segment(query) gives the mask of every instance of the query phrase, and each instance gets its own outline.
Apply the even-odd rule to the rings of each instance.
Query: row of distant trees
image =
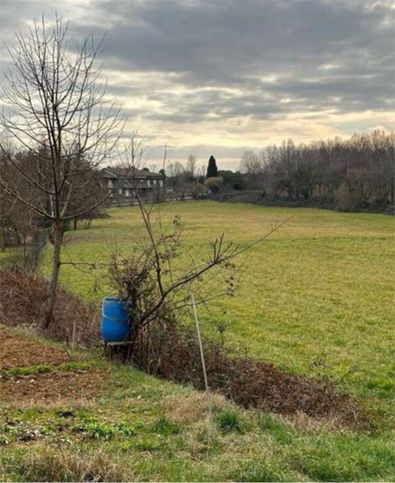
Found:
[[[212,154],[210,157],[207,165],[203,164],[199,166],[197,158],[192,152],[188,157],[185,164],[183,164],[179,161],[172,162],[168,164],[163,172],[166,177],[166,184],[169,190],[173,191],[181,197],[188,195],[196,195],[196,192],[200,192],[199,187],[205,184],[206,180],[209,178],[216,178],[218,175],[218,170],[214,156]]]
[[[246,151],[242,157],[239,171],[223,170],[218,169],[215,158],[211,156],[207,165],[198,170],[196,156],[190,155],[185,166],[178,162],[170,165],[166,172],[168,179],[168,185],[177,191],[189,192],[197,197],[216,196],[227,199],[237,192],[251,193],[251,201],[256,201],[259,191],[259,201],[274,203],[278,201],[291,204],[299,203],[316,205],[346,211],[370,210],[385,211],[394,205],[394,187],[395,133],[377,130],[370,134],[355,134],[348,140],[337,138],[305,144],[296,144],[290,139],[279,145],[271,145],[258,152]],[[248,196],[242,198],[248,201]]]
[[[23,246],[30,245],[41,229],[51,228],[51,220],[42,213],[50,210],[53,203],[49,190],[49,181],[51,177],[51,164],[49,160],[49,155],[44,147],[40,147],[37,151],[29,149],[22,149],[5,152],[0,150],[0,167],[2,179],[7,181],[7,189],[0,183],[0,250],[4,250],[7,245],[14,245]],[[70,192],[63,215],[64,221],[69,221],[75,228],[80,218],[87,220],[96,215],[95,205],[99,207],[107,192],[103,187],[99,177],[99,172],[91,168],[89,163],[81,159],[75,162],[78,167],[78,175],[73,176],[74,189]],[[43,189],[38,188],[35,183],[39,184]],[[86,206],[93,209],[86,211]]]
[[[322,204],[332,205],[341,210],[355,210],[372,208],[381,209],[394,204],[394,150],[395,132],[387,133],[383,131],[376,131],[370,134],[356,134],[347,140],[338,138],[306,144],[295,144],[291,139],[279,145],[268,146],[259,153],[251,151],[243,153],[240,168],[243,178],[243,187],[253,189],[261,189],[264,196],[269,198],[296,201],[312,201]]]

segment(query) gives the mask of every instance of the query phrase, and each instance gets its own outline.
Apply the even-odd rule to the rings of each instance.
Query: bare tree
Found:
[[[190,178],[193,180],[196,176],[197,166],[197,159],[195,155],[194,154],[190,154],[187,159],[185,170],[185,174]]]
[[[121,120],[113,100],[106,100],[106,83],[101,80],[101,69],[96,66],[99,44],[95,44],[93,37],[87,37],[76,50],[71,50],[68,42],[69,26],[58,17],[51,26],[43,18],[41,22],[35,22],[26,35],[18,32],[16,46],[9,50],[13,67],[7,76],[1,99],[10,108],[1,112],[0,121],[5,141],[0,142],[0,149],[7,163],[29,184],[31,191],[40,194],[32,197],[26,196],[18,190],[18,186],[12,178],[1,176],[0,182],[6,192],[49,222],[52,229],[53,246],[52,272],[45,325],[49,325],[53,317],[60,266],[64,222],[68,220],[88,213],[104,202],[105,198],[90,200],[85,195],[86,205],[82,208],[79,203],[74,206],[71,200],[78,198],[80,193],[88,193],[90,188],[90,173],[94,176],[102,160],[109,157],[118,140]],[[31,163],[27,166],[18,162],[17,157],[4,147],[7,140],[31,153]]]

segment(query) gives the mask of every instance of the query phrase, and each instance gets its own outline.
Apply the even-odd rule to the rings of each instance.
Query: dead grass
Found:
[[[283,423],[287,426],[297,430],[316,433],[323,431],[344,431],[349,432],[351,428],[345,428],[341,418],[336,417],[336,415],[332,415],[327,417],[317,418],[308,416],[307,414],[301,411],[295,413],[290,415],[285,415],[277,414],[276,417],[279,422]]]
[[[213,393],[208,399],[206,394],[203,392],[194,392],[186,396],[174,395],[166,397],[163,403],[166,415],[177,424],[191,424],[207,419],[209,412],[209,403],[211,406],[213,411],[218,411],[230,405],[230,403],[221,395]]]
[[[16,267],[0,270],[0,323],[14,327],[32,325],[42,334],[56,340],[69,343],[73,341],[77,344],[87,347],[92,347],[97,345],[99,341],[99,313],[96,308],[64,290],[59,288],[53,322],[47,330],[42,327],[48,296],[49,282],[40,276],[26,272]]]
[[[82,453],[81,451],[74,453],[64,450],[60,447],[56,448],[52,448],[46,445],[43,445],[24,457],[20,463],[20,474],[28,481],[108,481],[133,481],[133,475],[125,472],[125,465],[117,464],[117,459],[115,455],[111,455],[101,450],[96,450],[89,453]]]

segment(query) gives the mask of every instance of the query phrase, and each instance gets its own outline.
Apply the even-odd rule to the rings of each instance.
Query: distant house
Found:
[[[100,177],[104,186],[108,189],[110,204],[122,205],[135,204],[136,190],[144,200],[155,201],[159,201],[165,199],[165,177],[161,174],[151,172],[146,168],[140,170],[135,168],[107,167],[100,171]]]

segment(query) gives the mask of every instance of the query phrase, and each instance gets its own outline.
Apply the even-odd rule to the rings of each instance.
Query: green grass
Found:
[[[15,481],[80,481],[88,478],[103,481],[131,480],[156,481],[349,481],[393,480],[395,460],[389,435],[352,432],[346,429],[334,429],[322,422],[284,418],[256,410],[252,411],[243,410],[217,396],[212,400],[213,418],[208,419],[208,403],[204,394],[185,387],[159,380],[131,368],[102,362],[102,366],[111,370],[106,383],[106,390],[98,400],[79,400],[74,404],[60,401],[49,404],[41,402],[19,408],[2,404],[2,420],[0,424],[0,479]],[[24,441],[26,432],[40,435],[35,440]],[[91,359],[92,366],[96,364],[96,359]]]
[[[9,266],[10,264],[19,263],[23,262],[24,258],[24,255],[22,247],[9,247],[4,250],[5,251],[0,251],[0,269]]]
[[[247,420],[255,429],[241,434],[233,431],[216,435],[219,442],[209,449],[213,464],[199,464],[198,474],[181,458],[167,455],[161,463],[161,457],[174,446],[161,446],[161,437],[145,435],[139,445],[159,457],[152,462],[151,476],[163,479],[246,479],[254,481],[265,479],[363,480],[395,478],[392,448],[394,403],[394,263],[395,259],[394,218],[376,214],[349,214],[313,209],[268,208],[238,204],[206,202],[187,202],[161,205],[162,219],[169,221],[178,213],[185,224],[184,237],[186,247],[203,256],[207,251],[208,240],[224,232],[227,239],[243,245],[261,236],[277,221],[293,216],[283,228],[237,261],[237,290],[234,297],[212,301],[208,311],[199,311],[205,333],[215,335],[218,324],[226,326],[225,339],[235,347],[245,348],[251,356],[268,361],[298,373],[329,378],[340,388],[352,393],[374,416],[378,429],[374,434],[359,434],[325,429],[313,430],[292,430],[282,421],[249,413]],[[91,229],[66,233],[63,260],[105,262],[115,249],[127,253],[145,234],[136,208],[109,209],[110,218],[95,221]],[[66,265],[62,267],[61,283],[73,292],[99,305],[102,297],[110,292],[104,269],[80,271]],[[151,383],[137,389],[158,402],[163,397],[162,384],[150,379]],[[224,449],[223,438],[231,438],[236,461],[228,468],[224,460],[230,455]],[[50,254],[48,249],[42,260],[42,271],[49,274]],[[146,378],[126,368],[123,377]],[[179,442],[184,437],[182,432],[165,436]],[[198,446],[207,444],[202,434]],[[148,470],[141,465],[139,475]]]
[[[246,348],[250,354],[300,373],[329,377],[357,395],[387,399],[393,394],[395,369],[392,363],[394,354],[393,307],[395,245],[394,240],[394,218],[375,214],[344,214],[315,209],[266,208],[246,205],[208,202],[187,202],[161,205],[162,219],[170,221],[175,214],[180,214],[185,226],[184,239],[187,246],[203,256],[207,251],[208,241],[224,231],[226,238],[242,245],[260,237],[278,220],[293,217],[287,224],[263,243],[237,259],[237,288],[235,297],[210,302],[209,311],[201,310],[200,315],[205,330],[214,334],[219,323],[225,326],[225,338],[236,347]],[[92,229],[66,233],[63,260],[105,262],[115,249],[127,252],[144,234],[137,208],[109,210],[111,218],[94,221]],[[110,292],[104,269],[80,271],[66,264],[62,269],[61,282],[69,289],[81,296],[99,304],[102,297]],[[49,274],[50,259],[47,251],[42,266],[45,274]]]

